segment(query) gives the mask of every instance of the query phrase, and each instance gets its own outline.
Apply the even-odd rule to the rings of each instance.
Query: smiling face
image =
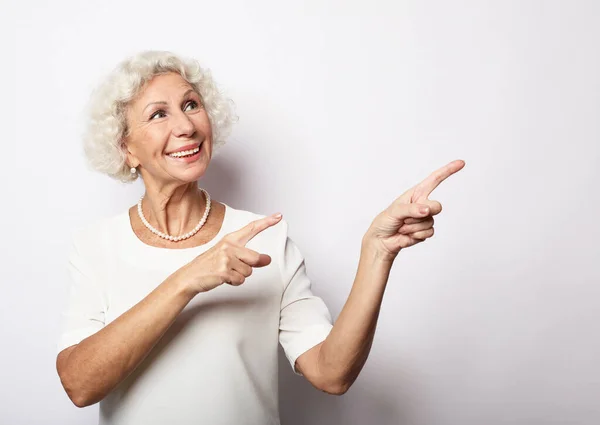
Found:
[[[161,186],[174,184],[178,185],[197,181],[206,171],[212,155],[212,130],[208,115],[202,104],[202,99],[190,84],[177,73],[168,73],[158,75],[151,79],[128,105],[126,112],[128,132],[125,138],[125,144],[127,148],[127,159],[129,166],[137,167],[145,183]],[[183,148],[187,151],[183,154],[194,154],[186,157],[168,155]],[[199,152],[195,153],[199,145]]]

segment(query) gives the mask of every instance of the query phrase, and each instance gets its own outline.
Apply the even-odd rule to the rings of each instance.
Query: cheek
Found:
[[[212,141],[212,129],[211,125],[209,121],[207,121],[205,126],[204,129],[203,129],[206,136],[211,138]]]
[[[147,129],[142,136],[141,140],[142,140],[144,146],[149,153],[156,151],[162,152],[168,140],[169,134],[163,126],[154,126],[154,127]]]
[[[210,120],[207,113],[206,114],[206,110],[202,109],[202,110],[199,114],[198,112],[196,123],[196,127],[200,130],[206,135],[212,135],[212,130]]]
[[[135,146],[132,152],[139,160],[148,166],[158,158],[163,157],[163,153],[166,148],[166,143],[168,139],[157,133],[147,131],[142,133],[137,134]]]

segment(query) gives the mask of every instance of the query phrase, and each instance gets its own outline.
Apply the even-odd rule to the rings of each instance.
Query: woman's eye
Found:
[[[151,121],[152,120],[156,118],[162,118],[166,116],[166,112],[163,110],[158,110],[149,117]],[[188,110],[191,105],[193,107],[190,109],[196,109],[198,108],[198,104],[199,103],[194,100],[190,100],[192,101],[189,101],[185,104],[184,111]]]
[[[158,110],[160,111],[157,111],[150,116],[150,120],[152,120],[157,117],[160,118],[164,117],[165,116],[165,112],[162,110]],[[158,116],[160,114],[163,116]]]
[[[196,101],[192,100],[188,102],[185,107],[184,110],[187,110],[187,108],[189,105],[193,105],[194,107],[194,109],[198,107],[198,103]]]

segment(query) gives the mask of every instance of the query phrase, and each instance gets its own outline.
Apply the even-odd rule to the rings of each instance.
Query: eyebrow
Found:
[[[152,102],[147,104],[142,111],[143,113],[149,106],[157,104],[166,105],[167,105],[167,102],[163,101],[159,101],[155,102]],[[182,97],[186,97],[190,92],[196,93],[194,89],[189,89],[182,95]]]

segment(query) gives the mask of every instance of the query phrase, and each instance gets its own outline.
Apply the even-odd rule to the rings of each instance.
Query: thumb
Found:
[[[257,263],[253,264],[253,267],[262,267],[266,266],[270,264],[272,259],[271,258],[269,255],[260,253],[260,255]]]
[[[395,204],[392,210],[392,215],[397,219],[404,220],[410,218],[421,218],[427,216],[430,212],[429,206],[425,204],[413,203],[405,204],[407,203]]]

